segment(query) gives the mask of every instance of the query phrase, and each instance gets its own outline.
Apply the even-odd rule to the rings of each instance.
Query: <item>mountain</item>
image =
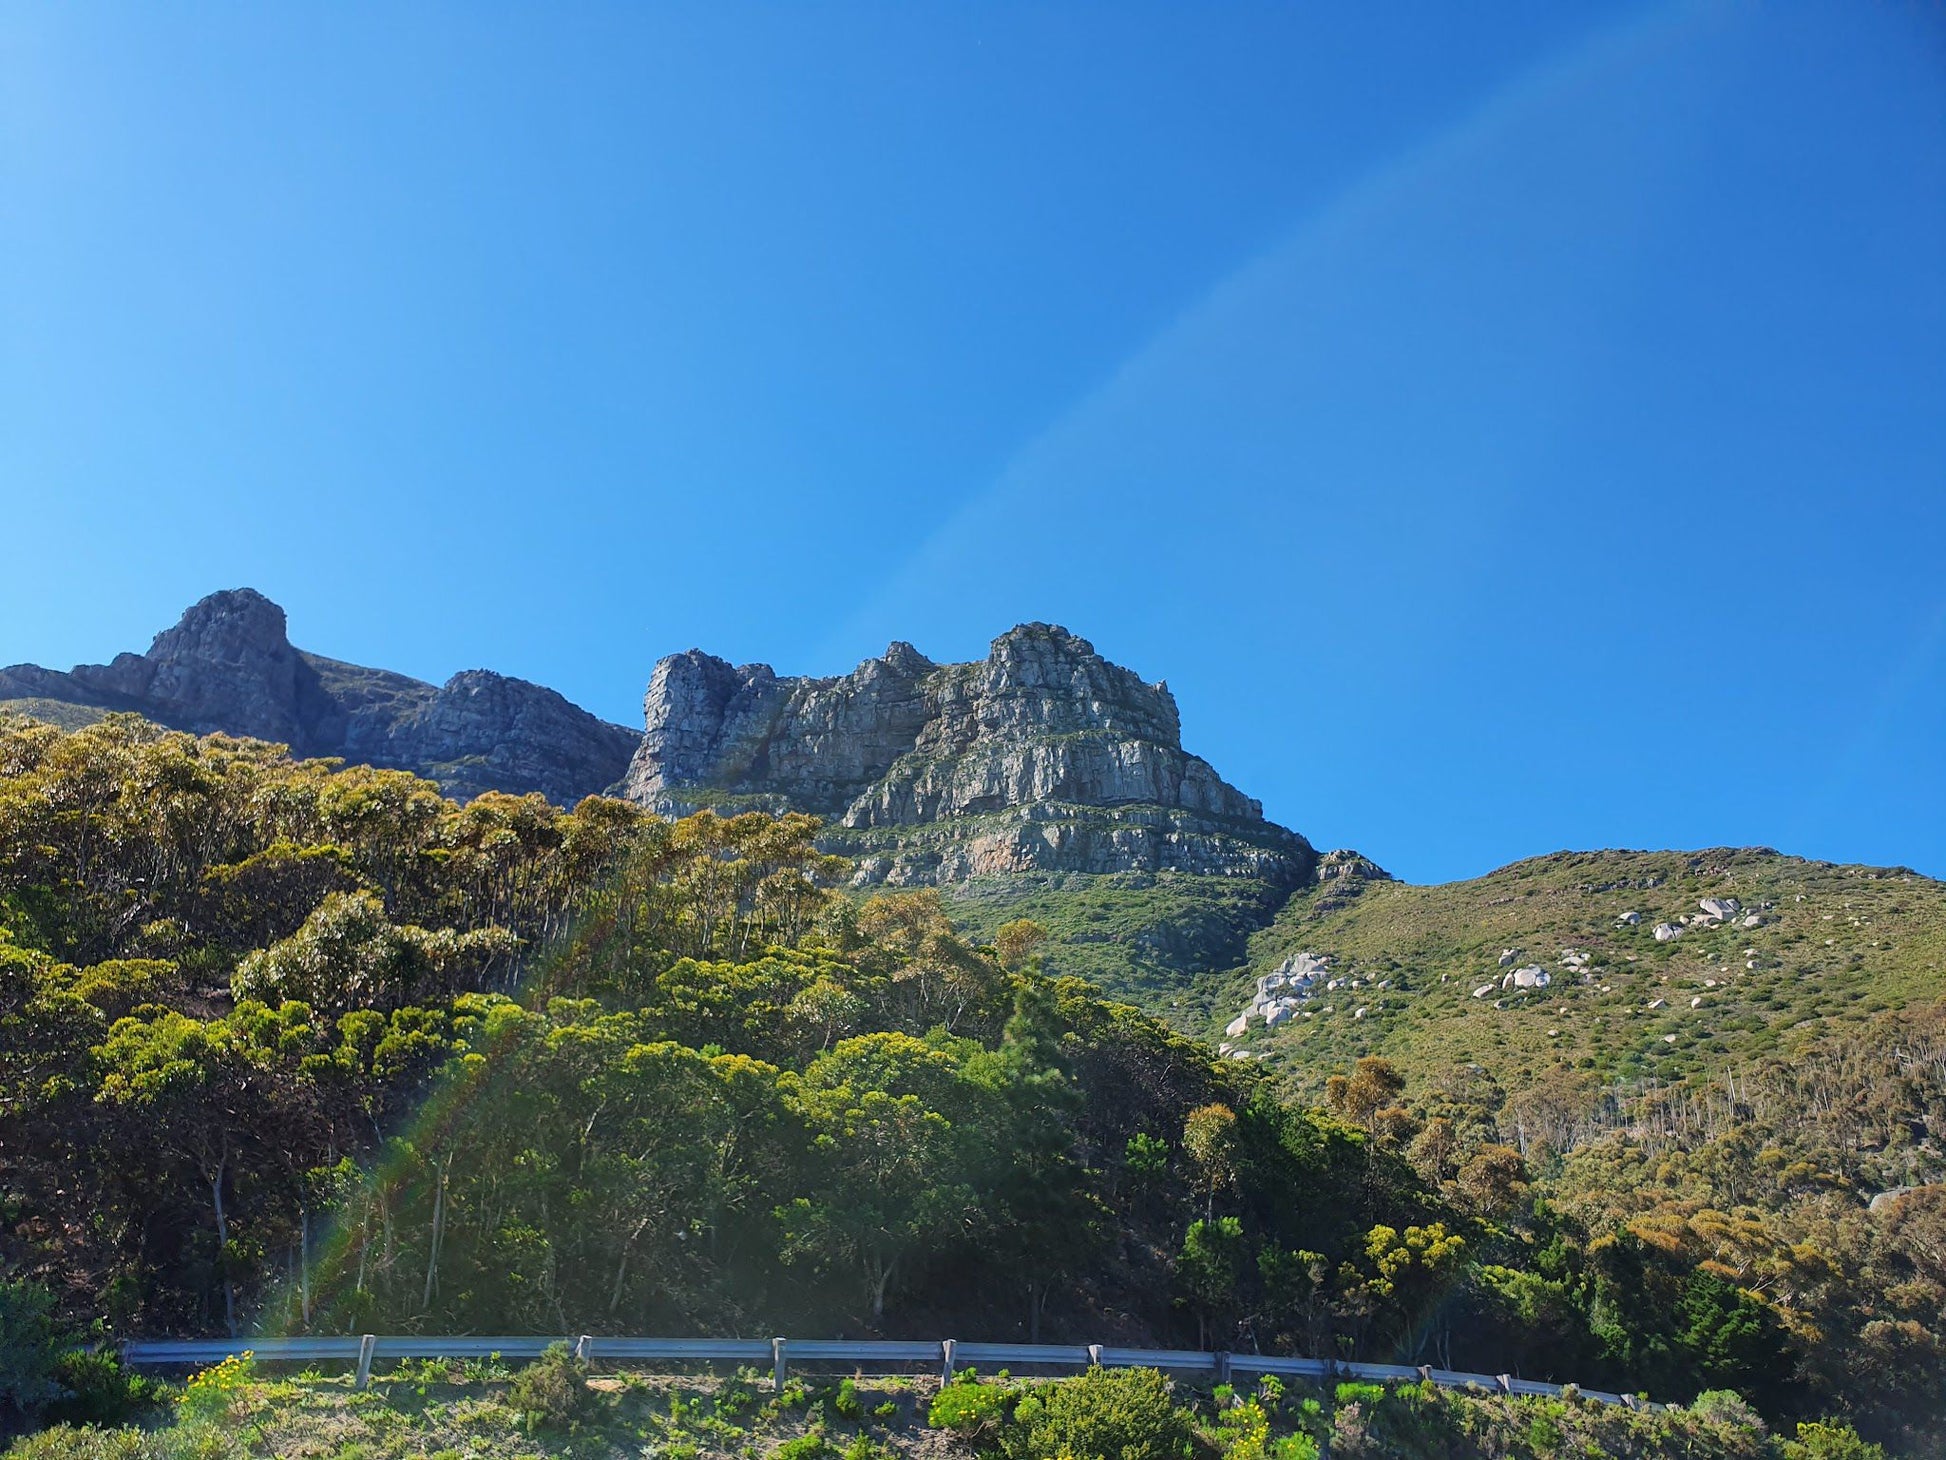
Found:
[[[841,677],[781,677],[763,663],[739,666],[697,650],[666,657],[655,666],[645,697],[645,727],[621,790],[629,799],[669,815],[701,808],[808,812],[827,821],[822,845],[857,862],[856,886],[938,886],[977,932],[1024,914],[1050,926],[1066,966],[1127,992],[1167,990],[1195,970],[1240,963],[1247,940],[1320,865],[1305,838],[1264,818],[1261,805],[1224,781],[1208,762],[1182,749],[1179,709],[1165,682],[1149,684],[1064,628],[1032,622],[999,636],[982,662],[940,665],[903,642]]]
[[[1833,865],[1754,848],[1692,852],[1564,852],[1532,858],[1467,881],[1425,887],[1352,875],[1300,888],[1252,943],[1248,971],[1222,977],[1206,1030],[1238,1058],[1257,1058],[1309,1087],[1366,1054],[1385,1055],[1414,1077],[1462,1065],[1479,1067],[1510,1089],[1562,1068],[1590,1086],[1651,1087],[1795,1054],[1837,1028],[1946,997],[1946,884],[1903,868]]]
[[[1166,683],[1147,684],[1062,627],[1021,625],[996,639],[982,662],[938,665],[904,642],[839,678],[778,678],[767,664],[736,667],[696,649],[658,662],[645,699],[645,728],[623,788],[628,798],[668,813],[707,805],[802,810],[826,818],[864,863],[861,879],[894,885],[941,884],[1023,872],[1163,872],[1252,877],[1294,886],[1309,873],[1316,856],[1304,838],[1264,819],[1261,805],[1225,783],[1207,762],[1181,749],[1179,711]]]
[[[0,670],[0,711],[12,710],[70,726],[126,710],[191,733],[221,732],[287,744],[300,757],[331,757],[414,772],[437,781],[449,795],[464,799],[491,789],[518,794],[538,791],[561,805],[604,790],[620,778],[635,744],[634,734],[584,712],[551,689],[483,670],[466,671],[437,686],[391,672],[349,664],[294,648],[288,637],[284,609],[248,588],[218,592],[196,603],[143,654],[123,653],[107,665],[80,665],[64,673],[25,663]]]
[[[1331,864],[1182,745],[1179,709],[1166,683],[1147,683],[1062,627],[1025,623],[998,637],[982,662],[940,665],[903,642],[841,677],[781,677],[765,664],[736,666],[696,649],[661,659],[648,682],[641,734],[598,720],[546,688],[477,669],[438,685],[309,653],[290,644],[284,610],[254,590],[236,589],[205,597],[142,653],[59,672],[27,663],[0,670],[0,708],[74,728],[113,711],[133,712],[175,729],[253,737],[289,745],[294,754],[414,771],[461,800],[485,791],[540,792],[561,805],[607,790],[669,815],[700,809],[802,811],[824,820],[823,849],[855,859],[857,888],[937,886],[957,917],[979,936],[1023,915],[1047,925],[1064,969],[1184,1014],[1180,1001],[1193,974],[1235,968],[1290,894]]]

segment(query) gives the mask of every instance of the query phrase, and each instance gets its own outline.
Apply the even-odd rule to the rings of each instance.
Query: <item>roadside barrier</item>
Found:
[[[265,1363],[349,1363],[361,1390],[369,1383],[374,1362],[383,1359],[533,1359],[553,1344],[566,1343],[588,1363],[770,1367],[774,1385],[781,1390],[791,1365],[838,1365],[863,1373],[899,1372],[917,1366],[937,1371],[944,1380],[963,1368],[1074,1371],[1095,1367],[1149,1367],[1218,1384],[1260,1375],[1324,1382],[1343,1380],[1386,1383],[1430,1382],[1441,1387],[1521,1396],[1562,1397],[1565,1386],[1513,1377],[1399,1365],[1369,1364],[1271,1355],[1086,1345],[1044,1345],[943,1341],[670,1339],[598,1336],[359,1336],[217,1340],[132,1340],[121,1345],[122,1362],[135,1367],[194,1368],[248,1352]],[[1585,1400],[1640,1409],[1654,1407],[1638,1397],[1569,1386]]]

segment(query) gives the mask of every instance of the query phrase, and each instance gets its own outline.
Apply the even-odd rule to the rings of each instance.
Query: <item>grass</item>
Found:
[[[1247,1000],[1253,978],[1296,950],[1328,955],[1347,987],[1306,1004],[1309,1014],[1269,1031],[1256,1024],[1241,1045],[1308,1091],[1364,1053],[1389,1056],[1411,1075],[1475,1062],[1511,1089],[1565,1065],[1604,1081],[1671,1080],[1797,1047],[1828,1025],[1946,996],[1946,885],[1909,871],[1809,862],[1760,848],[1692,853],[1562,853],[1522,861],[1478,879],[1436,886],[1362,883],[1348,896],[1326,888],[1300,891],[1252,941],[1247,971],[1212,980],[1222,991],[1202,1032],[1213,1035]],[[1653,925],[1697,914],[1701,898],[1733,897],[1762,918],[1759,927],[1690,925],[1674,942],[1656,942]],[[1515,965],[1538,963],[1554,976],[1546,990],[1500,991],[1505,950],[1516,950]],[[1589,956],[1585,974],[1561,962],[1568,948]],[[1636,926],[1617,922],[1628,911],[1642,915]],[[1473,991],[1491,981],[1495,991],[1477,999]]]
[[[1257,879],[1165,872],[1106,874],[1032,874],[980,879],[945,887],[955,919],[981,940],[989,939],[1002,923],[1025,916],[1049,928],[1046,964],[1052,973],[1083,977],[1189,1031],[1206,1023],[1220,988],[1195,976],[1205,970],[1235,970],[1248,959],[1251,937],[1272,919],[1286,894],[1276,886]]]

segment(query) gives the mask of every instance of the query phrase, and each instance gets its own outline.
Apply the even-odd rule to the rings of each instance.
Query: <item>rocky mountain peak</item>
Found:
[[[1180,749],[1180,719],[1176,702],[1164,683],[1147,684],[1138,675],[1101,657],[1090,642],[1061,627],[1037,622],[1017,626],[994,640],[977,686],[979,694],[1003,713],[1015,714],[1044,733],[1073,733],[1093,730],[1110,731]]]
[[[188,609],[175,626],[156,635],[146,654],[121,653],[109,665],[77,665],[72,678],[107,695],[151,704],[167,714],[166,722],[202,733],[220,731],[295,744],[302,736],[301,701],[308,677],[299,655],[288,640],[284,610],[251,588],[212,593]]]
[[[861,668],[871,665],[880,665],[893,672],[905,675],[923,674],[938,666],[910,643],[902,640],[891,642],[881,660],[868,660]]]
[[[488,790],[541,793],[565,803],[612,786],[625,768],[637,737],[580,709],[549,689],[484,670],[463,671],[438,688],[417,679],[308,654],[289,642],[285,610],[263,594],[243,587],[214,593],[196,603],[143,654],[123,653],[106,665],[80,665],[65,674],[26,664],[0,670],[0,705],[63,706],[83,712],[133,711],[172,728],[198,733],[221,732],[287,744],[299,756],[330,756],[427,775],[461,799]]]
[[[805,810],[828,819],[833,846],[862,857],[866,880],[941,882],[1039,869],[1090,872],[1183,870],[1293,882],[1308,874],[1313,853],[1300,837],[1263,820],[1260,804],[1225,783],[1206,762],[1182,750],[1178,707],[1165,683],[1151,684],[1099,655],[1088,641],[1059,626],[1030,622],[997,637],[984,661],[940,665],[902,641],[843,677],[778,677],[766,664],[739,667],[695,649],[658,662],[645,695],[645,728],[623,788],[629,798],[672,815],[703,806]]]
[[[155,635],[149,657],[200,655],[208,657],[257,654],[272,655],[291,648],[287,635],[287,617],[283,608],[253,588],[248,587],[214,592],[188,608],[174,627]]]

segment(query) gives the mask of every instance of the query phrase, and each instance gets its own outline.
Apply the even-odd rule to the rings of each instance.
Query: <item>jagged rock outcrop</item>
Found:
[[[120,654],[108,665],[81,665],[64,674],[28,664],[0,670],[0,703],[28,701],[100,711],[133,711],[165,725],[199,734],[220,732],[281,742],[301,756],[339,756],[351,761],[413,771],[439,781],[447,793],[464,799],[490,789],[521,794],[537,790],[563,805],[611,786],[623,773],[637,738],[632,732],[600,720],[543,686],[485,671],[464,671],[440,686],[307,653],[289,643],[284,610],[252,589],[213,593],[189,609],[178,624],[158,635],[146,654]]]
[[[1292,886],[1309,875],[1315,855],[1302,837],[1263,819],[1261,805],[1224,782],[1207,762],[1181,749],[1179,713],[1166,683],[1151,684],[1100,657],[1088,642],[1059,627],[1028,623],[997,638],[984,662],[938,665],[904,642],[839,678],[780,678],[766,665],[735,666],[694,649],[657,664],[645,698],[645,729],[622,788],[628,798],[670,814],[702,807],[805,810],[828,819],[833,847],[857,856],[863,882],[930,883],[1038,871],[1099,873],[1171,871],[1253,877]]]
[[[147,654],[121,653],[108,665],[78,665],[70,672],[73,680],[112,703],[166,707],[171,723],[197,733],[224,732],[293,744],[304,735],[306,714],[317,710],[316,676],[288,640],[283,609],[248,589],[219,592],[194,605],[175,626],[157,635]]]

